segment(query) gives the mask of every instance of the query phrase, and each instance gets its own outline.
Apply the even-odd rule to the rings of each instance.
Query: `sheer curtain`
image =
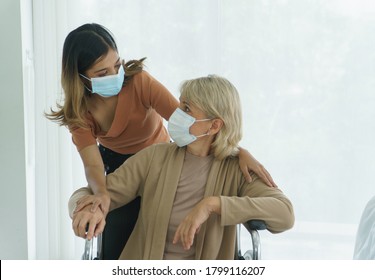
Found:
[[[84,184],[83,169],[67,130],[47,121],[38,115],[60,98],[61,90],[59,80],[62,43],[68,32],[84,23],[97,22],[109,28],[116,37],[121,55],[125,60],[147,56],[146,69],[178,97],[178,87],[182,80],[214,73],[224,76],[233,82],[241,94],[244,122],[244,138],[241,145],[249,150],[268,169],[278,185],[291,199],[295,206],[296,224],[292,230],[276,236],[262,231],[263,259],[352,259],[354,240],[361,212],[368,199],[374,195],[374,187],[370,184],[375,170],[375,151],[372,147],[375,136],[374,57],[375,9],[371,1],[361,0],[330,1],[284,0],[269,1],[189,0],[176,1],[162,0],[125,1],[121,0],[85,1],[81,0],[53,1],[34,0],[34,32],[36,71],[36,124],[36,158],[40,157],[36,175],[37,221],[45,224],[36,234],[41,258],[80,258],[82,240],[73,237],[66,208],[67,199],[74,189]]]
[[[55,104],[62,100],[60,81],[62,46],[67,27],[66,23],[67,15],[65,1],[52,0],[54,1],[33,0],[32,4],[34,53],[33,57],[35,78],[34,99],[32,104],[35,114],[29,121],[29,127],[34,124],[34,134],[31,138],[34,142],[34,156],[35,160],[34,183],[28,185],[33,187],[29,196],[33,196],[34,204],[29,209],[33,214],[28,218],[32,221],[30,229],[36,234],[29,243],[35,243],[35,254],[29,258],[44,259],[75,259],[82,246],[83,241],[74,238],[71,228],[71,223],[67,209],[67,200],[76,187],[85,185],[83,169],[79,161],[77,153],[72,145],[69,133],[66,129],[46,119],[43,114],[51,108],[56,108]]]

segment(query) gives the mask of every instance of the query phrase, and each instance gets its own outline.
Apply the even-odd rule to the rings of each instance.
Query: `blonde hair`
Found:
[[[227,157],[237,155],[239,142],[242,137],[242,113],[239,95],[237,89],[226,79],[213,74],[209,76],[185,81],[181,86],[180,90],[182,99],[195,106],[205,113],[207,118],[213,119],[217,118],[223,120],[223,126],[217,134],[212,144],[214,155],[217,159],[222,160]]]
[[[114,37],[108,29],[98,24],[93,23],[91,24],[85,24],[81,26],[69,33],[65,40],[63,48],[61,83],[64,94],[64,98],[63,105],[56,103],[57,110],[50,109],[49,113],[44,114],[49,119],[56,122],[61,125],[72,127],[78,127],[89,128],[86,117],[88,112],[87,105],[87,99],[90,94],[85,87],[80,77],[86,71],[107,54],[110,49],[117,51],[117,46]],[[142,71],[144,58],[137,60],[131,60],[124,64],[125,75],[124,84],[134,75]]]

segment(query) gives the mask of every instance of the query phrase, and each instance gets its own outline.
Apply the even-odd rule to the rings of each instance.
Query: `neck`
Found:
[[[187,146],[187,152],[188,152],[193,155],[200,157],[204,157],[208,156],[211,152],[211,147],[212,141],[211,137],[209,137],[205,139],[199,139],[192,143]]]

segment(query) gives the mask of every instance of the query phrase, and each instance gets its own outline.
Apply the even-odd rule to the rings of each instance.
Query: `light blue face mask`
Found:
[[[179,108],[177,108],[174,113],[170,117],[168,123],[168,131],[171,137],[176,144],[181,147],[188,145],[196,140],[197,138],[209,135],[209,133],[202,134],[197,136],[190,134],[189,129],[195,122],[208,121],[212,119],[205,119],[197,120],[183,111]]]
[[[119,69],[117,74],[113,75],[110,75],[102,77],[88,78],[85,76],[81,74],[80,75],[91,82],[91,84],[92,90],[91,90],[86,87],[90,92],[95,93],[103,97],[109,97],[117,95],[121,90],[123,83],[125,74],[122,64]]]

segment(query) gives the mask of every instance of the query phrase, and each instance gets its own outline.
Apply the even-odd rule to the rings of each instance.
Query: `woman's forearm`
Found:
[[[104,170],[104,168],[100,166],[96,165],[92,165],[90,166],[86,166],[85,168],[85,172],[87,183],[88,181],[88,186],[90,187],[94,194],[107,193],[106,184],[106,180]]]

